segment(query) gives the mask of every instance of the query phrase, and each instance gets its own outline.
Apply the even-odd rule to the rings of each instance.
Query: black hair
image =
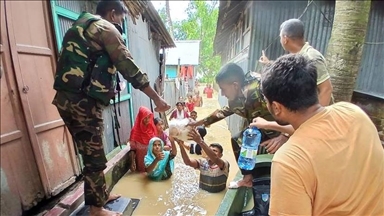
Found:
[[[290,19],[283,22],[280,27],[280,31],[281,33],[289,38],[294,39],[304,39],[304,24],[301,20],[297,19]]]
[[[220,70],[216,76],[215,81],[216,79],[216,83],[226,82],[230,83],[231,82],[240,82],[238,83],[242,86],[244,86],[245,82],[245,75],[243,69],[238,65],[234,63],[228,63],[220,69]]]
[[[197,116],[197,112],[193,110],[193,111],[190,112],[190,114],[195,113]]]
[[[316,68],[312,61],[299,54],[289,54],[280,57],[271,64],[267,66],[263,72],[262,83],[262,92],[270,104],[274,101],[281,104],[291,111],[302,111],[318,103],[317,80],[317,73]]]
[[[197,126],[197,130],[202,139],[204,140],[205,135],[206,137],[207,131],[204,127],[199,126],[198,128]]]
[[[158,123],[163,121],[160,117],[156,117],[155,119],[154,117],[154,124],[157,125]]]
[[[218,143],[213,143],[208,146],[213,147],[214,147],[219,149],[220,153],[223,153],[223,147]]]
[[[127,8],[121,0],[100,0],[98,4],[97,3],[96,14],[97,14],[103,17],[107,15],[107,13],[111,11],[111,10],[115,10],[117,14],[127,14],[128,12]]]
[[[176,106],[180,105],[185,106],[185,103],[180,101],[176,103]]]

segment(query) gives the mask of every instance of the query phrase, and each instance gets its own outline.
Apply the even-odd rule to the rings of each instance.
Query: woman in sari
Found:
[[[144,162],[146,169],[147,174],[150,179],[157,181],[169,179],[172,176],[174,168],[174,159],[177,153],[177,149],[173,141],[172,143],[172,147],[171,151],[164,151],[164,143],[159,137],[155,137],[150,140],[148,147],[147,153],[144,159]]]
[[[153,119],[153,114],[147,107],[141,106],[137,115],[135,121],[134,125],[131,131],[129,142],[130,143],[131,151],[129,152],[129,156],[131,160],[131,164],[130,169],[133,172],[137,171],[141,172],[145,172],[144,159],[147,152],[148,144],[151,138],[155,137],[157,134],[157,130],[154,124]]]

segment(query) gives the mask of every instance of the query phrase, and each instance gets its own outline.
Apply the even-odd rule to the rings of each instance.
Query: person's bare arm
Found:
[[[292,135],[293,134],[295,130],[294,129],[291,125],[287,125],[283,126],[274,121],[268,121],[263,118],[259,117],[256,118],[252,120],[254,121],[250,124],[251,128],[252,126],[256,127],[260,129],[271,130],[278,131],[282,133],[286,133],[290,135]]]
[[[172,153],[170,154],[176,156],[177,154],[177,148],[176,147],[174,138],[170,137],[168,137],[169,141],[170,141],[171,145],[172,148],[170,153]]]
[[[180,140],[177,140],[178,145],[179,143],[180,150],[182,157],[183,160],[186,165],[192,167],[196,169],[199,168],[199,164],[197,160],[195,159],[190,159],[184,147],[184,142]]]
[[[197,144],[201,146],[201,147],[210,159],[216,164],[221,168],[219,169],[224,169],[225,163],[222,159],[215,154],[212,150],[204,141],[201,137],[197,130],[191,130],[189,134],[189,135],[196,143]]]
[[[188,125],[193,126],[198,126],[203,125],[208,126],[221,120],[235,113],[227,106],[225,106],[220,109],[215,111],[207,117],[201,120],[194,122],[192,122]]]
[[[326,80],[317,86],[318,88],[318,93],[319,103],[323,106],[328,106],[331,102],[331,97],[333,89],[333,87],[331,83],[330,79],[328,79]]]
[[[146,166],[146,171],[147,173],[151,173],[156,167],[158,162],[164,158],[164,154],[163,152],[158,154],[157,154],[155,159],[147,168]]]
[[[317,71],[317,84],[319,103],[323,106],[328,106],[331,102],[332,93],[333,89],[332,84],[330,80],[330,76],[326,65],[326,61],[324,57],[322,56],[318,56],[314,61],[315,66]]]

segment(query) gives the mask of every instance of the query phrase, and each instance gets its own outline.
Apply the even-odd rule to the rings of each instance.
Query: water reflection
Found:
[[[176,158],[176,164],[174,176],[172,183],[171,189],[166,191],[167,198],[167,202],[163,203],[170,207],[164,214],[158,214],[163,216],[184,215],[199,216],[208,214],[207,212],[203,207],[199,205],[199,200],[203,199],[207,196],[206,192],[199,190],[199,181],[198,183],[199,176],[194,170],[194,169],[183,164],[180,158]]]
[[[171,179],[159,182],[154,182],[147,179],[145,175],[134,173],[136,174],[129,173],[122,178],[113,189],[112,193],[118,193],[125,197],[136,198],[142,199],[139,204],[133,215],[143,216],[162,215],[170,216],[179,215],[191,216],[210,215],[214,216],[225,194],[226,190],[219,193],[209,193],[199,189],[198,185],[199,175],[199,171],[185,165],[184,166],[179,149],[175,161],[175,170]],[[220,121],[208,128],[208,133],[204,139],[209,143],[216,142],[222,144],[224,151],[223,158],[227,160],[231,165],[228,181],[232,180],[238,170],[237,164],[233,155],[230,140],[231,135],[227,128],[226,121]],[[207,116],[220,107],[217,100],[217,92],[212,99],[208,99],[204,98],[204,107],[197,107],[196,110],[200,118]],[[190,158],[200,158],[201,156],[189,154]],[[200,92],[203,92],[201,87]]]
[[[148,180],[144,174],[132,173],[128,173],[117,183],[112,192],[122,194],[123,197],[138,198],[141,200],[133,215],[148,215],[171,216],[185,215],[186,216],[199,216],[214,215],[225,193],[225,191],[213,194],[199,189],[199,172],[190,167],[185,165],[182,160],[179,153],[175,159],[175,169],[172,178],[168,180],[159,182],[155,182]],[[198,158],[199,156],[193,155],[189,155],[193,158]]]

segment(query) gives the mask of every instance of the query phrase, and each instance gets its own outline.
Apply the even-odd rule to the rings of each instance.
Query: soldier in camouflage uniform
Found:
[[[85,204],[90,206],[90,215],[121,215],[118,213],[109,211],[103,208],[106,202],[118,198],[118,195],[109,195],[106,189],[106,184],[103,171],[106,167],[107,160],[103,148],[103,119],[102,114],[103,110],[109,103],[119,89],[117,83],[117,70],[135,88],[141,90],[153,100],[156,106],[155,111],[162,112],[167,110],[171,107],[150,87],[147,75],[140,70],[133,60],[121,36],[121,25],[128,10],[120,0],[103,0],[98,3],[96,14],[82,13],[78,19],[65,34],[55,76],[54,88],[57,92],[52,103],[57,107],[59,113],[73,137],[79,151],[82,155],[84,167],[83,171],[84,179],[84,190]]]
[[[207,117],[197,122],[191,123],[192,126],[203,125],[208,126],[225,118],[233,114],[236,114],[244,118],[244,123],[243,130],[239,133],[232,137],[231,141],[234,154],[237,160],[238,159],[242,141],[242,134],[244,129],[246,129],[255,117],[262,117],[268,120],[274,120],[267,107],[260,90],[260,78],[255,76],[254,73],[250,72],[244,75],[243,69],[234,63],[229,63],[222,68],[216,77],[216,81],[220,87],[222,95],[228,98],[228,106],[225,106],[219,110],[217,110]],[[286,141],[288,138],[278,132],[274,131],[261,130],[262,134],[262,142],[266,141],[270,142],[271,141],[278,143],[280,145]],[[255,174],[255,171],[240,170],[244,176],[243,180],[231,183],[230,187],[235,188],[243,186],[250,187],[252,186],[252,175]],[[259,151],[260,152],[264,151],[260,146]]]

